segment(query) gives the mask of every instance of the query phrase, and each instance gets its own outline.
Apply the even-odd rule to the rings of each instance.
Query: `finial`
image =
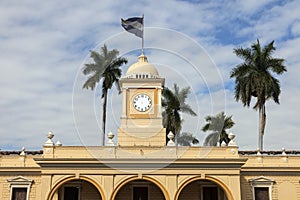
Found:
[[[229,141],[228,146],[237,146],[236,142],[234,141],[235,135],[236,134],[233,134],[232,132],[228,134],[228,138],[230,139],[230,143]]]
[[[107,146],[115,146],[112,139],[113,139],[115,135],[110,131],[107,136],[109,140],[108,139]]]
[[[22,153],[21,151],[20,156],[25,156],[26,155],[25,150],[26,150],[25,147],[22,147]]]
[[[141,62],[148,62],[147,59],[147,58],[143,53],[138,57],[138,61]]]
[[[55,135],[51,132],[53,131],[49,131],[47,137],[49,138],[47,139],[52,139],[54,136]]]
[[[257,148],[257,155],[260,156],[261,156],[261,153],[259,148]]]
[[[225,141],[222,141],[221,146],[223,147],[227,146],[227,145]]]
[[[53,143],[52,138],[54,137],[54,133],[53,135],[52,131],[49,131],[47,135],[48,140],[44,143],[44,146],[54,146],[54,141]]]
[[[55,145],[58,146],[62,146],[62,143],[58,140]]]
[[[167,144],[167,146],[175,146],[175,144],[173,140],[174,136],[175,135],[171,132],[173,131],[170,131],[167,136],[169,140]]]
[[[262,163],[263,161],[262,155],[260,149],[261,148],[257,148],[257,159],[258,163]]]
[[[282,148],[282,155],[283,157],[282,158],[283,162],[288,162],[288,159],[285,148]]]
[[[287,155],[286,152],[285,148],[282,148],[282,155],[285,156]]]

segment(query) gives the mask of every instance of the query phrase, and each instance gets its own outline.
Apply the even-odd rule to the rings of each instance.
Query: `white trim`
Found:
[[[16,188],[24,188],[28,189],[26,191],[26,200],[29,200],[29,195],[31,186],[33,182],[34,181],[30,179],[26,179],[26,178],[22,176],[18,176],[7,180],[9,184],[10,190],[10,200],[12,199],[13,193],[13,189]]]
[[[159,86],[150,86],[152,85],[148,86],[144,85],[140,86],[141,85],[137,86],[132,86],[122,87],[125,89],[163,89],[163,87]]]
[[[250,179],[249,181],[251,186],[252,186],[252,190],[253,200],[255,200],[255,188],[264,187],[264,188],[268,188],[269,194],[269,199],[272,200],[272,187],[275,182],[274,180],[267,178],[263,176],[261,176],[259,177],[254,179]]]

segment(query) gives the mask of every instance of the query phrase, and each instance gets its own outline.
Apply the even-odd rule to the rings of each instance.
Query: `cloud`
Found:
[[[120,3],[112,1],[66,1],[62,2],[56,1],[39,2],[34,0],[21,2],[8,1],[0,3],[0,53],[1,74],[0,125],[0,149],[21,149],[22,145],[29,149],[40,149],[50,129],[54,132],[56,140],[59,139],[65,145],[99,145],[96,140],[99,136],[102,107],[98,91],[93,92],[81,89],[85,77],[81,71],[84,63],[90,62],[89,50],[94,49],[98,50],[106,42],[109,48],[118,48],[121,54],[129,59],[128,66],[135,62],[141,45],[140,39],[124,31],[120,25],[120,18],[145,15],[145,48],[149,61],[155,63],[161,75],[165,76],[168,87],[177,82],[181,87],[190,86],[193,92],[188,101],[198,113],[198,118],[190,118],[185,115],[185,129],[191,132],[196,131],[201,139],[205,136],[200,130],[206,115],[214,115],[223,110],[235,120],[236,124],[232,131],[236,133],[240,149],[254,149],[257,145],[257,113],[250,108],[245,108],[233,99],[233,80],[229,79],[230,70],[241,61],[232,53],[232,49],[238,46],[247,47],[259,37],[263,45],[275,39],[277,48],[276,56],[285,58],[288,69],[287,73],[279,77],[282,86],[281,105],[275,105],[271,100],[267,106],[268,122],[265,140],[266,148],[278,149],[284,146],[288,149],[299,149],[295,135],[299,126],[296,106],[300,96],[298,78],[300,61],[297,48],[299,41],[299,11],[300,4],[296,1],[262,1],[258,2],[250,1],[223,3],[219,1],[163,1],[158,4],[150,0],[141,2],[129,0]],[[119,122],[119,113],[121,106],[121,98],[114,89],[110,95],[110,103],[110,108],[108,128],[115,132]],[[283,137],[287,139],[285,145],[281,142]],[[197,127],[191,125],[197,120]],[[123,66],[123,73],[128,69]]]

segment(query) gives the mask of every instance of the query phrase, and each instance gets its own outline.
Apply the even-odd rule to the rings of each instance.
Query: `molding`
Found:
[[[128,89],[163,89],[163,87],[159,86],[149,86],[144,85],[140,86],[130,86],[122,87],[122,88],[127,90]]]
[[[272,187],[275,182],[273,179],[270,179],[264,176],[260,176],[256,178],[254,178],[249,180],[250,186],[251,184],[252,188],[253,199],[255,199],[255,188],[262,188],[260,187],[268,188],[269,198],[270,199],[272,199]]]
[[[272,179],[270,179],[263,176],[259,176],[259,177],[251,179],[249,181],[252,186],[257,186],[264,185],[262,186],[268,185],[272,185],[276,182]]]
[[[180,159],[176,160],[172,159],[157,159],[145,158],[137,159],[133,158],[123,159],[114,158],[110,159],[99,159],[94,158],[86,159],[62,158],[60,159],[56,158],[52,159],[48,158],[39,158],[34,160],[43,168],[104,168],[143,169],[159,168],[172,169],[192,169],[197,168],[206,169],[240,169],[245,163],[247,159],[239,159],[241,158],[233,159],[218,159],[214,158],[208,159]]]
[[[30,189],[33,182],[33,180],[25,178],[26,177],[20,176],[18,176],[7,180],[8,184],[9,182],[10,192],[10,199],[12,199],[13,193],[13,189],[16,188],[25,188],[26,190],[26,200],[30,199],[29,198]]]
[[[278,166],[274,167],[270,166],[258,166],[256,167],[242,167],[241,170],[242,173],[248,172],[252,173],[253,172],[262,172],[260,171],[269,172],[300,172],[300,165],[299,167],[289,166]]]
[[[19,176],[6,180],[11,184],[9,185],[14,184],[24,184],[22,185],[27,184],[25,185],[29,184],[32,184],[33,180],[25,178],[26,177],[20,176]]]
[[[125,83],[161,83],[163,86],[165,82],[165,78],[160,77],[156,78],[147,78],[143,79],[135,78],[128,78],[124,77],[120,79],[120,85],[123,85]]]

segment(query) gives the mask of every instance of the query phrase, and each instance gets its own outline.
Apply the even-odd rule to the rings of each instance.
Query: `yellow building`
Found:
[[[20,151],[0,152],[0,200],[7,200],[162,200],[268,200],[293,200],[300,199],[300,158],[297,151],[251,152],[239,151],[234,139],[234,135],[230,135],[231,140],[228,146],[216,147],[191,147],[175,146],[172,134],[168,134],[169,141],[166,143],[166,130],[162,127],[161,104],[161,94],[164,83],[164,78],[160,77],[156,68],[148,62],[145,56],[141,55],[137,63],[132,65],[121,80],[122,96],[122,111],[117,144],[112,141],[114,134],[108,133],[108,141],[106,146],[63,146],[53,142],[54,135],[50,132],[42,151]]]

